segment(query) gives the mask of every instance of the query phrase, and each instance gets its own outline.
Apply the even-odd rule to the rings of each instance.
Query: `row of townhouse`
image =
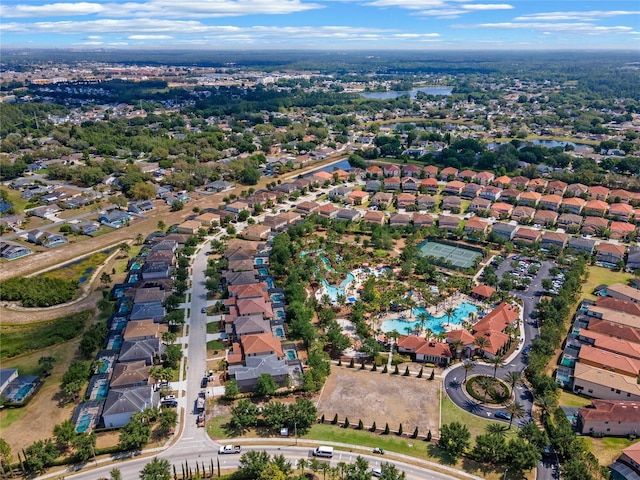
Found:
[[[148,408],[157,408],[161,401],[152,381],[151,368],[160,363],[165,347],[161,336],[169,330],[165,320],[166,310],[163,304],[173,290],[173,273],[176,263],[176,251],[186,240],[186,235],[168,235],[154,234],[149,237],[139,255],[131,260],[128,265],[129,272],[125,283],[114,285],[111,297],[117,300],[116,312],[109,318],[107,335],[103,348],[95,357],[95,369],[87,390],[86,401],[78,405],[72,419],[77,431],[86,431],[96,428],[117,428],[126,425],[134,414]]]
[[[640,387],[638,383],[640,368],[640,290],[621,284],[613,284],[602,289],[596,301],[584,300],[574,318],[573,327],[569,333],[556,375],[556,382],[572,391],[595,399],[589,407],[578,409],[577,428],[584,434],[614,436],[637,434],[640,423]],[[626,422],[619,418],[626,411]]]
[[[279,386],[284,386],[289,378],[296,384],[303,372],[303,365],[297,357],[296,345],[286,341],[285,313],[285,298],[283,290],[274,286],[273,280],[268,273],[269,248],[262,242],[240,241],[231,242],[224,254],[229,264],[223,276],[229,295],[224,302],[226,313],[224,317],[225,330],[232,346],[226,353],[229,379],[235,379],[240,390],[244,392],[253,391],[261,375],[266,374],[271,375]]]

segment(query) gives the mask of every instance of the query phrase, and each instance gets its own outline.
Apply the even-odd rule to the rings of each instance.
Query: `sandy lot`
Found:
[[[331,374],[328,378],[317,403],[319,416],[323,414],[327,420],[332,420],[335,414],[342,420],[347,416],[353,425],[361,419],[367,427],[375,421],[378,428],[383,428],[387,421],[391,429],[396,430],[401,422],[405,432],[412,432],[417,425],[420,432],[438,432],[439,416],[439,407],[438,390],[442,383],[438,381],[427,381],[428,375],[424,375],[422,379],[380,373],[380,369],[376,372],[355,369],[333,366]],[[414,372],[420,369],[413,367]],[[399,371],[404,371],[404,365]]]

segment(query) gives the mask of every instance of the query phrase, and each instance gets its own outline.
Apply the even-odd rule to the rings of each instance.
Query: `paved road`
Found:
[[[173,447],[159,454],[158,457],[166,459],[175,466],[177,472],[181,473],[181,466],[187,462],[195,472],[196,461],[201,467],[203,463],[208,470],[212,461],[215,469],[219,460],[221,470],[238,468],[240,455],[217,455],[217,448],[202,444],[185,445],[181,441]],[[381,461],[395,464],[411,480],[452,480],[459,478],[447,474],[429,470],[426,466],[412,465],[391,457],[387,455],[383,457],[365,454],[359,454],[367,460],[372,468],[380,466]],[[109,478],[109,471],[114,467],[119,469],[124,479],[134,479],[139,478],[139,473],[146,464],[151,461],[151,457],[133,459],[73,475],[68,475],[64,478],[79,480],[92,480]],[[270,446],[243,447],[243,451],[254,450],[263,450],[272,455],[282,454],[293,466],[297,466],[297,461],[302,458],[311,459],[310,447],[304,447],[286,446],[282,447]],[[319,459],[335,466],[340,462],[353,463],[359,453],[336,451],[332,460]],[[466,475],[469,479],[480,480],[478,476]]]

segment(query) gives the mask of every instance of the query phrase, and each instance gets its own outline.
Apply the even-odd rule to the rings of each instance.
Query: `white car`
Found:
[[[380,477],[382,474],[382,469],[379,467],[374,467],[371,472],[371,474],[375,477]]]

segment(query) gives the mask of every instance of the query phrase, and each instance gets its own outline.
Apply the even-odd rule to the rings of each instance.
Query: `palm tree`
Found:
[[[455,312],[454,308],[450,307],[445,310],[445,311],[448,321],[447,320],[447,325],[450,325],[450,321],[452,317],[453,317]]]
[[[493,383],[493,379],[490,377],[483,375],[484,376],[480,376],[477,380],[479,386],[484,390],[484,394],[483,403],[487,402],[486,401],[486,397],[488,394],[488,392]]]
[[[494,422],[492,422],[486,426],[486,429],[487,433],[497,435],[503,437],[507,436],[506,435],[506,430],[503,424]]]
[[[476,347],[478,347],[479,352],[479,356],[484,356],[484,348],[487,346],[488,342],[487,338],[483,336],[480,336],[475,339],[474,343]]]
[[[425,329],[425,325],[428,319],[428,315],[424,312],[420,312],[417,316],[418,323],[421,330],[424,331]]]
[[[140,233],[136,235],[136,240],[135,240],[137,245],[142,245],[144,241],[144,236]]]
[[[464,343],[461,339],[456,339],[451,342],[451,346],[456,359],[461,356],[462,350]]]
[[[467,361],[463,362],[463,368],[465,372],[465,376],[464,380],[466,383],[468,373],[473,371],[475,367],[475,363],[471,361]]]
[[[304,476],[305,469],[308,467],[308,462],[306,459],[302,458],[299,460],[298,461],[297,466],[301,471],[301,476]]]
[[[546,394],[541,396],[537,396],[535,400],[535,404],[542,410],[542,414],[545,415],[552,411],[556,404],[556,399],[552,396],[554,395]]]
[[[502,367],[504,364],[504,360],[502,356],[501,355],[497,355],[490,359],[489,363],[494,366],[494,373],[493,378],[496,378],[497,368]]]
[[[513,402],[507,406],[507,410],[510,414],[511,416],[509,424],[509,430],[511,427],[514,419],[517,418],[524,416],[525,412],[523,405],[518,402]]]
[[[504,380],[511,386],[512,390],[519,384],[521,380],[520,373],[515,371],[510,371],[505,375]]]
[[[427,328],[424,330],[425,334],[425,338],[428,342],[434,335],[434,334],[432,330],[428,328]]]

